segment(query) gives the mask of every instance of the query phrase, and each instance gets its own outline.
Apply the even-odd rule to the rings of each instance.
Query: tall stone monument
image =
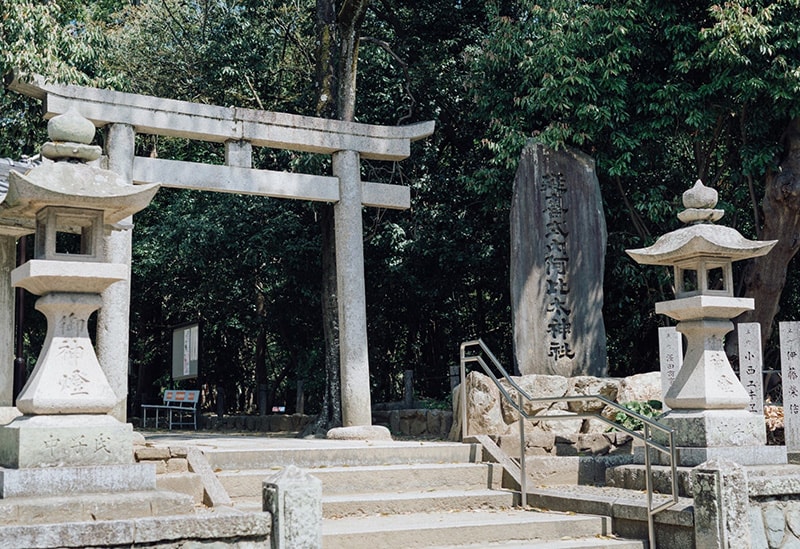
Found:
[[[606,372],[606,338],[602,314],[604,262],[607,235],[601,197],[593,159],[574,150],[554,151],[533,143],[524,148],[515,178],[511,212],[511,293],[515,362],[520,374],[592,375],[603,376]]]
[[[675,300],[656,303],[656,311],[678,321],[677,330],[686,338],[687,344],[683,365],[663,400],[672,409],[660,421],[673,429],[679,465],[694,466],[712,459],[728,459],[743,465],[786,463],[786,453],[782,447],[766,446],[764,416],[749,412],[750,396],[733,371],[724,350],[724,336],[734,328],[730,319],[755,306],[752,298],[738,298],[733,295],[732,262],[767,254],[776,241],[750,241],[733,229],[715,224],[725,213],[716,208],[717,192],[699,182],[682,196],[685,209],[677,215],[687,226],[660,237],[651,247],[627,251],[638,263],[673,267],[675,279]]]

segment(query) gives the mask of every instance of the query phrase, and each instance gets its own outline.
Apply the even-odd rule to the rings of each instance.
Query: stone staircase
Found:
[[[296,447],[250,448],[202,448],[206,459],[237,509],[243,511],[261,511],[262,482],[290,464],[303,468],[323,482],[323,541],[325,549],[452,548],[522,548],[577,549],[582,548],[643,549],[643,542],[618,539],[611,535],[609,519],[602,516],[577,515],[570,510],[559,512],[513,508],[517,494],[504,488],[503,470],[499,465],[480,462],[480,445],[436,442],[346,443],[341,441],[323,446],[319,443],[296,441],[288,444]]]

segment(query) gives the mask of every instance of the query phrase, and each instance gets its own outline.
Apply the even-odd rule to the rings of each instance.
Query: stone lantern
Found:
[[[713,458],[726,458],[744,464],[785,462],[785,454],[780,455],[766,447],[764,417],[748,411],[749,395],[735,374],[724,351],[724,337],[734,328],[731,319],[754,307],[754,299],[733,297],[732,262],[767,254],[777,241],[753,241],[746,239],[734,229],[713,224],[723,217],[724,211],[716,209],[717,192],[698,182],[682,196],[685,209],[677,215],[686,226],[662,236],[650,247],[626,251],[638,263],[673,267],[675,279],[675,300],[656,303],[656,311],[678,321],[676,329],[686,337],[686,352],[681,369],[662,400],[672,409],[660,420],[675,431],[675,439],[680,465],[693,466]]]
[[[102,305],[101,293],[113,283],[129,278],[128,265],[104,262],[104,234],[107,228],[147,206],[158,189],[157,185],[128,186],[116,173],[88,164],[100,157],[100,147],[90,145],[95,133],[94,125],[73,110],[49,120],[48,129],[51,141],[43,146],[41,155],[50,160],[22,175],[10,172],[8,193],[0,208],[0,222],[22,226],[33,226],[35,233],[35,257],[11,272],[12,286],[23,288],[40,297],[34,306],[47,317],[47,334],[35,368],[17,400],[17,407],[23,415],[0,429],[0,465],[13,468],[123,464],[133,463],[132,427],[108,415],[116,403],[116,397],[99,363],[88,332],[88,317]]]

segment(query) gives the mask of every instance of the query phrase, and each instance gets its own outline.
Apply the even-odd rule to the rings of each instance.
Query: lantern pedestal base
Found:
[[[121,422],[108,415],[50,415],[46,416],[21,416],[0,428],[0,466],[10,468],[116,465],[134,464],[132,425]]]
[[[787,460],[785,446],[766,446],[766,428],[763,416],[744,410],[671,410],[658,422],[674,430],[674,443],[677,449],[677,465],[691,467],[698,465],[710,459],[727,459],[743,465],[786,464]],[[663,465],[669,464],[669,457],[659,452],[651,452],[653,463]],[[644,463],[643,448],[634,456],[637,462]],[[660,433],[654,437],[662,444],[666,442],[666,437],[661,437]]]

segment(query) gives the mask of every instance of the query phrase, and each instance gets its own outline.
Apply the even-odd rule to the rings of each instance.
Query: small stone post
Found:
[[[682,336],[674,326],[662,327],[658,329],[662,395],[666,395],[679,372],[683,363],[683,348]],[[663,411],[668,411],[668,406],[663,403]]]
[[[760,415],[764,414],[763,366],[760,324],[755,322],[752,323],[739,323],[737,327],[739,355],[739,372],[741,381],[750,396],[749,411]]]
[[[322,482],[293,465],[289,465],[280,472],[263,482],[263,511],[272,513],[271,549],[319,549],[322,545]]]
[[[412,409],[414,402],[413,380],[414,370],[404,370],[404,390],[403,395],[404,407],[407,409]]]
[[[721,459],[708,461],[696,467],[692,472],[694,504],[694,522],[696,547],[706,549],[751,549],[751,539],[747,475],[743,467],[729,460]]]

